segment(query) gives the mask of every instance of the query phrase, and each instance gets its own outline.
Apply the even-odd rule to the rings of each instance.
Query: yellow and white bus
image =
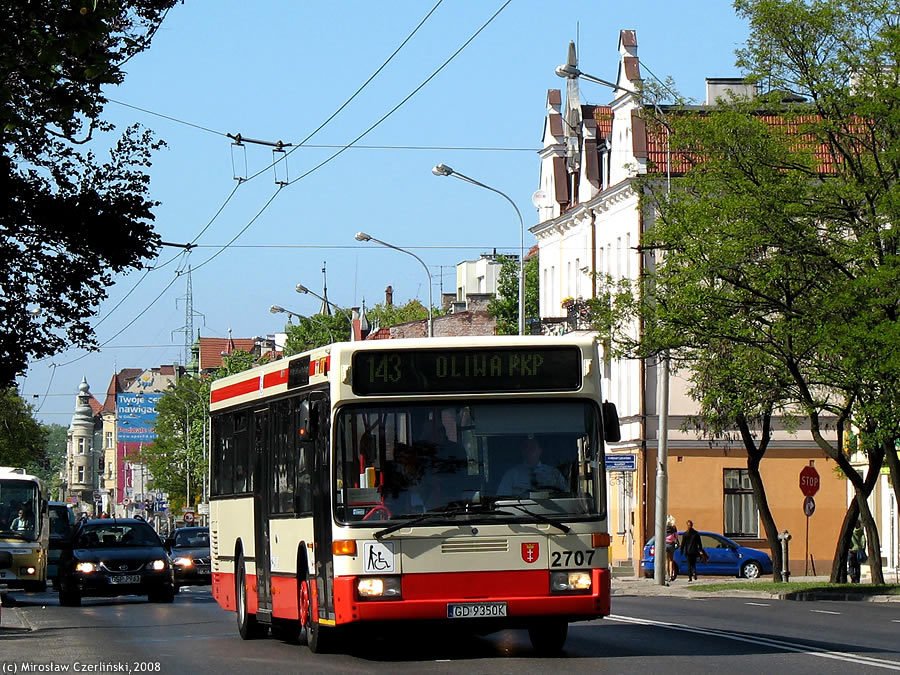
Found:
[[[305,629],[308,647],[315,652],[331,650],[357,626],[388,628],[393,622],[445,621],[480,632],[519,627],[528,629],[534,648],[547,653],[562,649],[570,622],[609,615],[610,597],[604,442],[619,440],[618,419],[613,405],[602,401],[600,352],[592,337],[515,337],[389,340],[336,343],[216,381],[211,388],[210,522],[213,596],[223,608],[237,612],[239,632],[245,640],[268,633],[291,639]]]
[[[0,569],[0,583],[12,588],[20,588],[26,591],[43,591],[46,587],[49,538],[48,500],[44,484],[38,477],[25,473],[24,468],[0,467],[0,550],[12,554],[12,565],[7,569]]]

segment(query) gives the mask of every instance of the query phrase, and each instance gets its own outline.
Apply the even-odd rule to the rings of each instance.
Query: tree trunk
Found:
[[[766,414],[763,418],[763,426],[759,447],[755,443],[746,418],[739,416],[736,421],[744,443],[748,458],[747,462],[748,472],[761,521],[770,547],[773,564],[773,581],[778,582],[783,581],[782,569],[783,561],[781,543],[778,537],[778,530],[768,503],[764,485],[759,469],[760,463],[766,452],[770,435],[771,414]]]
[[[852,532],[854,525],[859,517],[859,508],[855,499],[850,502],[844,517],[836,545],[830,578],[830,583],[847,583],[847,553],[849,549]]]

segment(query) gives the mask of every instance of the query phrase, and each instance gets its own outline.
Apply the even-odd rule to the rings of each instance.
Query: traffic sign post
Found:
[[[801,490],[804,495],[808,497],[812,497],[818,492],[820,485],[820,478],[818,473],[815,468],[811,466],[807,466],[802,469],[800,473],[799,484]]]
[[[810,466],[806,466],[801,471],[799,477],[799,485],[801,492],[805,495],[806,499],[804,500],[803,509],[806,516],[805,567],[805,575],[808,574],[809,548],[809,520],[815,509],[815,503],[813,497],[818,491],[820,486],[820,478],[818,473],[814,467]]]

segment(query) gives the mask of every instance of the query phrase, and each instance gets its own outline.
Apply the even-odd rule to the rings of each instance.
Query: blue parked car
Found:
[[[772,561],[767,552],[741,546],[720,534],[704,531],[699,531],[703,548],[709,556],[707,562],[697,561],[697,575],[725,575],[755,579],[763,575],[771,574],[773,570]],[[646,578],[653,578],[654,572],[655,537],[652,537],[644,547],[640,565]],[[680,547],[675,553],[674,559],[677,567],[677,573],[687,574],[687,560]],[[685,533],[679,532],[679,538]]]

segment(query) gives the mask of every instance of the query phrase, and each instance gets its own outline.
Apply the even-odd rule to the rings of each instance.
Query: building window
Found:
[[[83,484],[85,481],[85,466],[77,466],[77,478],[76,483]]]
[[[113,432],[108,430],[105,434],[105,448],[113,448]]]
[[[81,437],[77,438],[77,444],[78,454],[83,455],[85,452],[85,438]]]
[[[758,537],[758,512],[753,493],[748,469],[724,469],[725,535],[731,537]]]

